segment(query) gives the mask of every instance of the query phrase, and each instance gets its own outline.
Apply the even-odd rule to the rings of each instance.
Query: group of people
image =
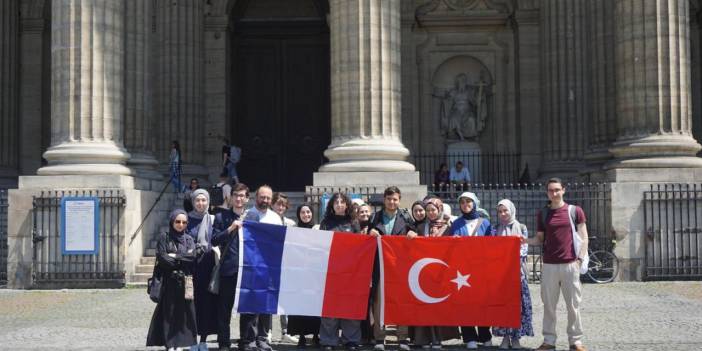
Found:
[[[497,219],[493,224],[475,193],[464,192],[457,198],[461,216],[452,217],[438,196],[430,195],[414,203],[408,211],[400,208],[401,191],[393,185],[384,190],[382,208],[377,211],[361,200],[351,200],[345,193],[333,193],[318,225],[315,219],[312,205],[306,203],[297,207],[296,220],[284,217],[290,203],[284,193],[276,193],[266,184],[255,191],[255,205],[248,210],[249,188],[240,182],[231,187],[227,210],[209,214],[209,193],[201,188],[191,192],[193,211],[174,210],[170,216],[169,232],[159,236],[157,251],[157,267],[163,277],[162,291],[149,328],[147,346],[186,347],[202,350],[207,348],[205,341],[208,335],[216,334],[220,351],[231,348],[230,325],[235,295],[239,261],[238,231],[244,220],[374,236],[402,235],[411,240],[417,237],[458,236],[517,236],[521,238],[521,328],[507,328],[496,326],[429,327],[396,326],[397,339],[401,350],[410,350],[410,343],[428,349],[440,349],[444,340],[462,338],[467,349],[477,349],[479,345],[491,346],[493,335],[503,337],[499,349],[521,349],[520,337],[534,335],[532,325],[532,307],[527,280],[527,245],[544,245],[541,296],[544,303],[543,343],[537,350],[556,350],[556,305],[562,292],[568,312],[568,337],[571,350],[583,351],[579,307],[581,296],[579,273],[582,262],[587,254],[587,232],[584,213],[579,207],[566,204],[563,200],[564,188],[561,179],[554,178],[547,182],[549,203],[538,215],[537,235],[529,239],[526,226],[516,219],[517,208],[508,198],[495,204]],[[369,311],[366,321],[302,316],[280,316],[283,341],[296,342],[301,349],[308,345],[307,336],[312,336],[311,343],[329,351],[341,344],[349,351],[354,351],[362,345],[372,345],[375,351],[385,350],[385,328],[377,322],[380,314],[379,267],[380,257],[376,257],[369,294]],[[238,347],[242,351],[271,351],[272,316],[263,314],[241,314],[239,326],[240,337]],[[219,289],[216,295],[207,288],[217,261],[219,272]],[[187,297],[190,278],[192,282],[193,299]]]

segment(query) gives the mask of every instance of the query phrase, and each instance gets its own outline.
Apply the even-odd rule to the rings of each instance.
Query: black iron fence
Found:
[[[476,194],[481,202],[481,206],[489,212],[493,224],[497,221],[496,205],[502,199],[510,199],[515,205],[517,209],[517,219],[527,227],[532,237],[536,232],[537,213],[549,203],[544,184],[472,184],[463,186],[429,186],[428,192],[438,196],[451,207],[452,215],[460,215],[457,198],[463,191],[470,191]],[[566,184],[565,200],[569,203],[582,207],[586,215],[589,235],[597,238],[590,241],[590,245],[595,249],[613,250],[614,241],[611,231],[611,187],[608,183],[596,184]],[[381,208],[384,188],[376,187],[308,187],[305,197],[306,201],[312,204],[316,218],[318,223],[323,213],[325,201],[333,192],[339,191],[360,198],[372,206],[375,211]],[[530,246],[529,250],[530,280],[539,282],[542,263],[540,259],[541,247]]]
[[[305,195],[305,202],[309,203],[313,208],[314,218],[317,223],[320,223],[325,211],[325,207],[329,198],[336,192],[345,193],[353,199],[356,198],[361,199],[372,207],[373,211],[379,210],[382,206],[383,193],[385,189],[384,187],[361,187],[349,186],[347,187],[307,187]]]
[[[467,191],[475,193],[480,201],[480,206],[489,212],[492,224],[497,222],[496,204],[503,199],[509,199],[515,204],[517,220],[526,225],[531,237],[536,234],[537,213],[548,204],[545,184],[470,184],[444,187],[430,186],[429,192],[441,197],[443,201],[451,206],[453,215],[460,215],[457,199],[462,192]],[[608,183],[594,184],[574,183],[565,185],[566,191],[564,198],[567,203],[580,206],[586,214],[588,231],[589,235],[597,238],[590,241],[590,247],[612,251],[614,243],[611,231],[611,187]],[[528,260],[531,270],[530,280],[539,282],[542,263],[540,259],[541,247],[530,246]]]
[[[124,252],[124,233],[120,221],[127,201],[120,190],[85,190],[81,191],[46,191],[33,198],[33,288],[76,288],[99,287],[120,287],[125,285]],[[61,215],[62,199],[72,197],[93,197],[98,199],[99,209],[95,214],[99,219],[96,252],[92,254],[66,254],[62,247],[61,229],[62,223]],[[94,224],[86,222],[86,227]]]
[[[0,189],[0,286],[5,286],[7,283],[8,243],[8,193],[7,189]]]
[[[529,182],[529,179],[520,179],[524,170],[521,167],[521,155],[512,153],[474,153],[438,154],[418,154],[412,155],[412,161],[420,174],[420,180],[422,184],[438,184],[436,174],[444,163],[450,171],[454,166],[460,160],[470,173],[470,183],[506,183]]]
[[[702,262],[699,257],[702,249],[702,184],[659,184],[650,186],[650,190],[644,192],[644,221],[646,233],[645,238],[645,259],[644,280],[663,280],[702,279]]]

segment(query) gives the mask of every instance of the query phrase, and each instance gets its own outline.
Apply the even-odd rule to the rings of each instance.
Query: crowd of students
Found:
[[[475,193],[465,192],[458,196],[459,216],[451,216],[450,209],[438,196],[430,195],[415,202],[408,211],[400,208],[401,190],[392,185],[384,191],[382,208],[373,213],[372,207],[360,200],[351,200],[345,193],[333,193],[318,224],[311,204],[297,206],[296,220],[284,217],[290,203],[284,193],[276,193],[268,186],[260,186],[255,193],[254,206],[247,209],[250,188],[240,182],[232,186],[227,201],[228,209],[212,215],[208,213],[210,199],[207,190],[199,189],[191,191],[192,211],[174,210],[170,217],[169,232],[159,236],[157,251],[157,265],[165,278],[160,299],[154,312],[147,339],[147,346],[188,347],[192,350],[207,350],[206,336],[216,334],[220,350],[228,350],[231,346],[229,330],[235,295],[239,261],[238,231],[244,220],[374,236],[389,235],[404,235],[410,240],[417,237],[458,236],[518,236],[522,238],[521,256],[521,327],[516,329],[497,326],[428,327],[396,326],[398,348],[409,351],[411,345],[429,349],[440,349],[444,340],[461,338],[469,350],[492,345],[493,335],[502,337],[499,349],[521,349],[520,337],[533,336],[531,299],[527,282],[527,244],[558,246],[556,251],[545,249],[544,265],[571,265],[582,261],[581,247],[573,246],[574,237],[569,233],[571,249],[563,231],[559,231],[564,225],[562,214],[564,189],[561,180],[553,179],[548,182],[550,206],[545,222],[539,222],[538,235],[529,240],[526,226],[516,219],[517,208],[508,198],[494,204],[497,216],[493,223]],[[380,311],[379,260],[376,256],[369,294],[369,311],[366,321],[302,316],[280,316],[282,341],[296,343],[301,348],[313,345],[329,351],[341,345],[351,351],[365,345],[379,351],[385,350],[385,327],[376,322]],[[538,350],[555,350],[555,307],[560,286],[568,305],[568,335],[572,350],[584,351],[578,310],[581,286],[561,271],[558,278],[541,277],[556,287],[547,292],[550,306],[545,306],[544,342]],[[240,336],[238,348],[243,351],[271,351],[272,315],[241,313],[239,326]],[[217,260],[220,280],[219,291],[215,295],[208,287]],[[587,238],[584,213],[578,208],[576,223],[581,236]],[[188,277],[192,277],[193,299],[187,299]],[[542,287],[542,300],[546,301]],[[552,238],[551,233],[560,235]]]

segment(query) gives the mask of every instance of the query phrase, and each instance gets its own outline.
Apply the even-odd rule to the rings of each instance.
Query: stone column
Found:
[[[579,0],[543,0],[540,15],[541,21],[542,97],[543,161],[541,171],[542,176],[558,175],[566,178],[576,176],[583,164],[583,151],[586,143],[585,134],[585,118],[589,112],[587,79],[589,74],[587,67],[588,62],[586,28],[586,2]]]
[[[588,146],[585,158],[591,167],[590,171],[595,172],[601,171],[601,166],[612,157],[608,150],[610,145],[616,138],[617,129],[616,110],[616,80],[614,58],[614,2],[610,0],[587,0],[588,35],[591,88],[591,117],[586,125],[588,133]]]
[[[19,9],[17,0],[8,0],[0,2],[0,186],[10,186],[15,183],[18,172],[18,147],[19,143],[18,134],[18,98],[17,94],[18,88],[18,37]]]
[[[616,31],[616,42],[615,47],[617,87],[617,140],[610,149],[616,160],[608,164],[608,168],[671,168],[702,167],[702,159],[694,156],[702,148],[691,135],[691,105],[689,19],[689,1],[617,0],[615,5]]]
[[[128,175],[132,172],[124,165],[129,156],[122,144],[122,120],[124,112],[124,9],[124,3],[119,1],[53,0],[52,4],[52,62],[51,147],[43,154],[50,164],[38,170],[39,175],[98,175],[111,174]]]
[[[410,153],[401,142],[400,27],[400,0],[330,0],[331,77],[332,141],[324,155],[331,161],[320,168],[320,172],[414,171],[414,166],[404,160]]]
[[[157,0],[156,14],[159,48],[157,73],[158,79],[158,136],[156,148],[158,158],[164,166],[168,165],[171,143],[172,139],[179,141],[184,163],[183,172],[185,176],[206,176],[208,172],[204,165],[205,125],[203,114],[203,35],[204,31],[203,18],[203,1],[181,0]]]
[[[44,35],[47,23],[44,13],[44,6],[51,6],[42,1],[21,1],[20,36],[20,61],[19,74],[21,83],[19,87],[19,117],[21,121],[19,128],[19,144],[20,150],[19,169],[21,175],[33,175],[40,168],[43,149],[49,142],[42,137],[44,123],[50,121],[50,111],[44,106],[49,94],[47,90],[49,69],[44,64],[49,53],[44,47]]]
[[[162,177],[156,170],[158,162],[153,155],[154,138],[156,130],[154,125],[152,105],[153,88],[149,76],[151,70],[150,39],[150,33],[152,29],[152,20],[153,0],[126,0],[126,12],[125,81],[125,126],[124,143],[131,156],[127,164],[135,170],[136,175],[147,178],[157,179]]]

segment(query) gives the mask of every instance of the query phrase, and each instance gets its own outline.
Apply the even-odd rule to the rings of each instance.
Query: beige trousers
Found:
[[[561,292],[564,298],[568,316],[567,331],[569,345],[575,345],[582,344],[583,333],[579,309],[581,301],[581,287],[578,260],[571,263],[559,264],[550,264],[544,263],[541,276],[541,296],[544,306],[543,333],[545,343],[552,345],[556,345],[557,336],[556,331],[556,324],[557,320],[556,309]]]
[[[384,341],[386,334],[384,326],[380,325],[379,321],[380,315],[380,296],[379,289],[377,289],[376,297],[374,295],[372,310],[373,332],[373,336],[376,342]],[[408,326],[397,326],[396,333],[398,342],[403,341],[408,339],[409,335],[409,330]]]

